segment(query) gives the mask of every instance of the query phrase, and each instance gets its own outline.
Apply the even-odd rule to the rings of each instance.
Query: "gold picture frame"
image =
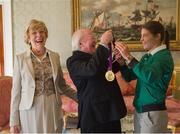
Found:
[[[175,21],[174,23],[176,27],[175,26],[175,30],[174,33],[175,31],[174,37],[176,39],[170,40],[170,50],[175,51],[180,51],[180,0],[175,0],[176,5],[175,8],[176,8],[175,11],[176,12]],[[87,3],[88,0],[72,0],[72,30],[73,32],[78,29],[83,28],[82,25],[82,21],[83,21],[81,17],[82,13],[81,11],[82,5],[81,7],[82,3],[81,2],[83,1]],[[138,41],[125,41],[128,45],[131,51],[144,51],[142,46],[140,42]],[[107,2],[110,6],[111,5],[111,1],[115,1],[113,0],[107,0]],[[136,0],[141,2],[143,1],[144,3],[144,0]],[[101,0],[98,1],[96,0],[96,2],[101,2]],[[89,2],[94,2],[91,0],[89,0]],[[149,2],[154,0],[146,0],[149,1]],[[122,1],[124,0],[120,0],[118,1]],[[165,2],[164,0],[161,1]],[[100,3],[99,5],[101,5]],[[167,8],[166,10],[168,10]]]

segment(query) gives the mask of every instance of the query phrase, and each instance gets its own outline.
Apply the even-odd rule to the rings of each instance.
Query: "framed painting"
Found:
[[[132,1],[126,0],[72,0],[72,9],[73,31],[74,31],[80,28],[88,28],[92,29],[95,34],[97,38],[105,31],[110,29],[112,30],[116,40],[120,40],[124,41],[128,44],[131,51],[143,51],[140,41],[140,30],[142,25],[148,21],[155,20],[161,22],[164,26],[170,33],[170,49],[175,51],[180,49],[180,0],[134,0]]]

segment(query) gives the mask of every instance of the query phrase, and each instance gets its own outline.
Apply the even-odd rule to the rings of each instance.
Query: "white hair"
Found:
[[[72,37],[72,51],[75,51],[80,49],[80,45],[79,47],[80,43],[80,42],[82,35],[82,34],[81,30],[77,30],[76,33],[75,31]]]
[[[72,37],[72,51],[80,50],[80,43],[82,38],[86,35],[87,31],[92,31],[89,29],[81,29],[76,31],[75,31]]]

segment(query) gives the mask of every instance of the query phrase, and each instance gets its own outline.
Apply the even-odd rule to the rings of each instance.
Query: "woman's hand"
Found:
[[[120,65],[125,65],[125,59],[122,57],[120,52],[115,48],[114,47],[113,51],[115,58],[115,60],[113,62],[117,61]]]
[[[115,42],[115,47],[119,52],[124,59],[129,62],[130,61],[132,60],[132,56],[130,54],[128,46],[122,42]]]
[[[16,133],[20,133],[20,127],[21,126],[18,125],[10,127],[10,133],[15,134]]]

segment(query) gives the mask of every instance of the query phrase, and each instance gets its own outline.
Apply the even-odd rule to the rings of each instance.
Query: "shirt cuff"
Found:
[[[137,59],[133,58],[128,65],[129,68],[133,68],[136,64],[140,63],[139,62]]]
[[[98,44],[102,46],[103,46],[109,50],[109,47],[106,45],[102,43]]]

